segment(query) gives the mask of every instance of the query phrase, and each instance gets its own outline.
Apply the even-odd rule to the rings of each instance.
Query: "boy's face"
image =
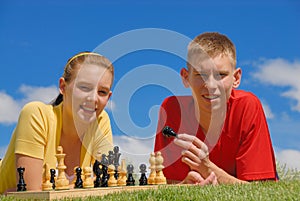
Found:
[[[228,56],[219,55],[214,58],[208,58],[197,63],[197,65],[191,66],[188,70],[184,68],[181,70],[181,74],[183,81],[184,85],[191,88],[193,97],[198,106],[201,111],[211,112],[215,110],[219,109],[225,106],[231,94],[232,88],[237,88],[240,83],[241,75],[241,69],[235,69],[232,64]]]

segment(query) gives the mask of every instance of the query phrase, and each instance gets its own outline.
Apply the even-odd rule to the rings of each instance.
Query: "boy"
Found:
[[[161,151],[164,158],[164,174],[169,182],[175,183],[179,182],[200,184],[233,183],[244,183],[257,180],[276,180],[276,169],[274,153],[266,120],[260,101],[251,93],[235,89],[239,86],[241,79],[241,69],[236,67],[236,51],[234,45],[227,36],[213,32],[200,34],[188,45],[187,69],[183,68],[180,73],[185,87],[190,87],[193,96],[174,96],[166,98],[161,105],[155,143],[154,151]],[[162,129],[166,126],[171,127],[179,135],[175,138],[168,138],[162,135]]]

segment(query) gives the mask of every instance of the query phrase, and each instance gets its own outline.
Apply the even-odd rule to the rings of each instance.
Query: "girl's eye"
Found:
[[[108,92],[103,90],[99,90],[101,91],[98,91],[98,93],[100,96],[104,96],[108,94]]]
[[[84,86],[79,86],[79,90],[80,89],[83,91],[90,91],[90,87]]]

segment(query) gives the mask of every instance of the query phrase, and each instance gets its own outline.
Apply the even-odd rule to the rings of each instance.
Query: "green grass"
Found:
[[[286,166],[277,164],[277,169],[281,179],[277,182],[254,182],[249,184],[235,185],[199,186],[162,186],[157,189],[153,189],[130,192],[123,192],[111,194],[101,197],[90,197],[83,199],[77,198],[71,200],[77,201],[81,200],[92,201],[100,200],[107,201],[109,200],[120,201],[128,200],[133,201],[149,200],[150,201],[155,200],[164,201],[203,200],[214,200],[218,201],[231,200],[256,200],[254,201],[263,200],[300,200],[300,172],[296,170],[287,169]],[[7,201],[16,200],[11,198],[0,196],[0,200]],[[69,198],[64,200],[70,200]]]
[[[151,200],[168,201],[201,200],[214,200],[219,201],[232,200],[239,201],[237,200],[245,201],[245,200],[249,201],[268,200],[272,201],[277,200],[299,200],[300,184],[300,180],[295,180],[293,181],[265,182],[261,182],[248,184],[238,185],[229,185],[207,186],[202,187],[198,186],[170,186],[160,187],[156,190],[152,189],[143,191],[129,192],[116,193],[107,195],[102,197],[90,197],[83,199],[77,198],[72,200],[77,201],[81,200],[92,201],[101,200],[106,201],[110,200],[119,201],[137,201],[146,200],[153,201]],[[11,198],[3,197],[3,201],[10,201],[15,200]]]

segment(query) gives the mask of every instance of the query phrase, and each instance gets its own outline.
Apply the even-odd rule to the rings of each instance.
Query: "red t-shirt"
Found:
[[[263,109],[258,98],[251,93],[240,90],[233,90],[230,98],[227,104],[227,110],[225,119],[219,139],[211,149],[209,156],[210,160],[229,174],[239,179],[248,181],[255,180],[276,179],[276,169],[274,153],[267,124]],[[189,167],[181,161],[181,153],[182,149],[173,143],[173,138],[164,137],[161,132],[164,126],[168,125],[177,133],[185,133],[195,135],[204,142],[205,136],[195,116],[195,110],[193,98],[190,96],[173,96],[165,99],[161,106],[155,143],[154,151],[161,151],[164,158],[164,174],[167,179],[183,181],[189,171]]]

